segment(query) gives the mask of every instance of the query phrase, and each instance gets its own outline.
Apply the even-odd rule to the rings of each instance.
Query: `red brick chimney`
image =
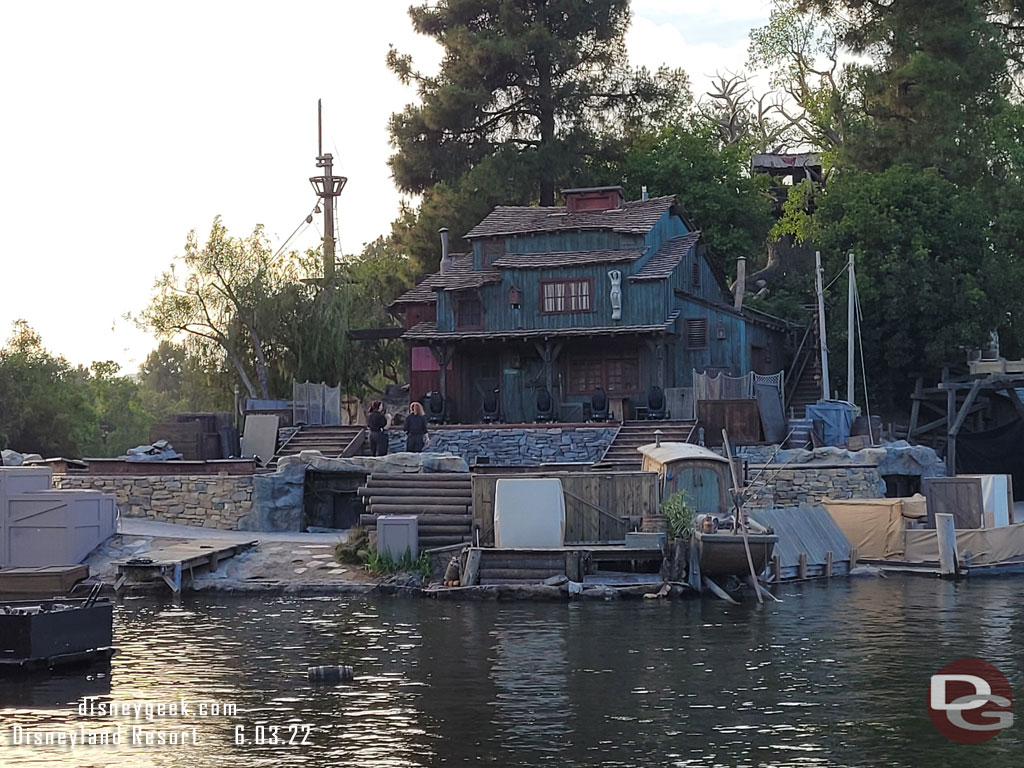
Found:
[[[618,209],[623,207],[624,199],[624,189],[620,186],[599,187],[564,189],[561,192],[565,200],[568,213],[585,212],[595,212]]]

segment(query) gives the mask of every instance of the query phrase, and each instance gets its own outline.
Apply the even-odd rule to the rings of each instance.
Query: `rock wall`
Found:
[[[615,427],[554,427],[525,429],[482,428],[478,429],[454,429],[434,428],[430,430],[430,451],[445,452],[461,456],[470,464],[482,457],[497,465],[518,465],[535,466],[543,463],[560,462],[594,462],[599,460],[617,432]],[[390,432],[389,452],[395,453],[405,450],[405,433],[398,430]]]
[[[239,521],[252,512],[254,480],[252,475],[162,475],[158,476],[96,475],[54,475],[53,482],[54,488],[81,489],[93,489],[114,495],[122,516],[139,518],[211,528],[234,530],[239,529]]]
[[[750,509],[778,507],[819,505],[823,499],[878,498],[885,496],[885,482],[876,466],[861,466],[833,467],[801,466],[775,470],[769,467],[760,478],[753,482],[753,492],[747,504]]]

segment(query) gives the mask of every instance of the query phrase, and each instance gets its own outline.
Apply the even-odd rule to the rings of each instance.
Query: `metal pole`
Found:
[[[822,396],[824,400],[831,400],[831,393],[829,380],[828,357],[825,322],[825,313],[823,289],[823,273],[821,262],[820,251],[815,251],[815,276],[818,311],[818,315],[820,350],[822,373]]]
[[[848,257],[848,333],[847,356],[847,402],[855,403],[854,379],[855,365],[854,357],[855,341],[855,300],[856,288],[854,266],[854,255],[851,251]]]

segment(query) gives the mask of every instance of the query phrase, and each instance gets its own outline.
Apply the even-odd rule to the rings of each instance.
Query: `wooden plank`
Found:
[[[401,515],[438,514],[461,515],[468,514],[469,506],[457,505],[417,504],[381,504],[373,503],[368,510],[373,514]]]
[[[940,575],[944,578],[954,578],[958,576],[959,568],[957,546],[953,514],[937,514],[936,519],[936,530],[938,542],[940,565]]]
[[[945,458],[947,475],[952,476],[956,474],[956,458],[955,435],[951,430],[947,433],[946,448],[946,454]],[[956,418],[956,407],[957,393],[955,389],[950,389],[947,393],[947,406],[946,423],[951,426]]]
[[[980,390],[983,381],[979,379],[975,381],[968,393],[958,413],[949,430],[949,435],[955,439],[968,416],[971,407]]]
[[[461,586],[470,586],[476,584],[478,580],[481,557],[481,549],[472,547],[468,550],[465,567],[463,570],[461,581]]]
[[[479,577],[481,581],[495,579],[530,579],[540,581],[558,575],[564,575],[564,560],[562,566],[557,568],[497,568],[481,567]]]
[[[914,392],[912,396],[912,404],[908,430],[908,435],[913,435],[916,429],[920,412],[923,384],[923,377],[918,376],[915,381]]]

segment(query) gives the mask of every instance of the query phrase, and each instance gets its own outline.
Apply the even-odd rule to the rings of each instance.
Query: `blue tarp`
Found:
[[[824,440],[826,446],[841,446],[846,445],[851,432],[854,410],[854,406],[847,402],[830,400],[831,401],[821,401],[816,404],[806,406],[805,419],[821,419],[824,423]]]

